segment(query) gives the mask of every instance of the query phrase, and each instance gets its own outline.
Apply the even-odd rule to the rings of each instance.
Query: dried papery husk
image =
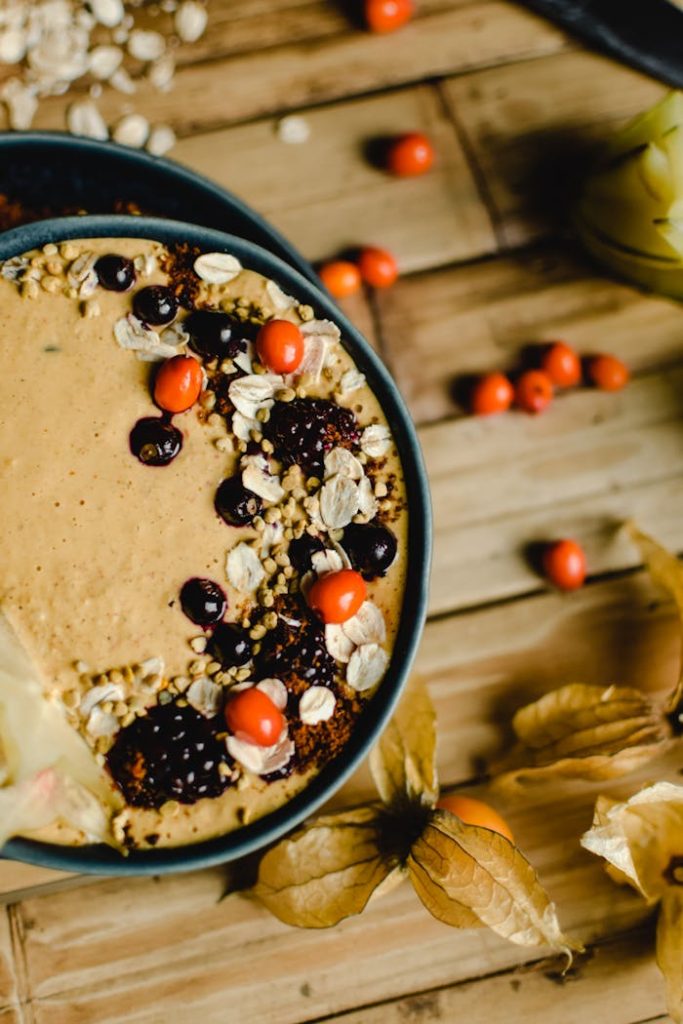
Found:
[[[377,807],[369,806],[320,817],[296,831],[269,851],[261,860],[254,894],[278,918],[288,924],[306,928],[326,928],[363,911],[373,893],[391,874],[397,863],[380,852],[380,821]]]
[[[629,884],[651,904],[659,903],[656,946],[658,964],[665,980],[668,1010],[672,1020],[679,1024],[683,1021],[683,786],[667,782],[659,782],[647,787],[623,802],[618,802],[606,797],[598,797],[592,827],[581,839],[582,846],[605,860],[608,873],[616,882]]]
[[[408,869],[418,895],[428,910],[441,921],[456,927],[486,926],[513,943],[526,946],[546,946],[571,958],[572,952],[582,948],[562,934],[554,905],[541,885],[533,868],[516,846],[505,837],[486,828],[468,824],[446,811],[433,811],[422,834],[413,845],[408,860]]]
[[[632,687],[600,686],[572,683],[549,693],[518,711],[511,722],[518,742],[508,755],[491,766],[497,787],[513,788],[527,782],[563,778],[570,778],[599,781],[622,776],[663,754],[678,742],[683,729],[681,714],[683,683],[680,678],[673,690],[664,697],[647,694]],[[631,524],[627,524],[629,535],[639,549],[653,581],[665,588],[676,603],[683,625],[683,564],[658,543]]]
[[[370,756],[370,767],[376,787],[384,803],[390,807],[403,805],[407,802],[433,806],[438,798],[438,784],[436,766],[436,716],[425,683],[415,676],[410,682],[398,707]]]

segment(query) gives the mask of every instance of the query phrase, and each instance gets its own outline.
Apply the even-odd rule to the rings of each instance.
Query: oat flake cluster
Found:
[[[0,7],[0,64],[15,67],[16,73],[0,85],[0,98],[6,109],[10,128],[29,129],[42,98],[64,94],[78,82],[89,86],[89,92],[69,106],[65,126],[74,134],[101,140],[112,138],[117,142],[161,154],[169,150],[176,141],[172,129],[165,125],[150,126],[145,117],[133,111],[133,98],[142,79],[162,92],[171,89],[175,70],[174,52],[180,44],[198,41],[206,29],[207,8],[197,0],[161,0],[158,9],[122,0],[5,0]],[[131,109],[113,125],[108,126],[96,105],[104,84],[131,98]]]

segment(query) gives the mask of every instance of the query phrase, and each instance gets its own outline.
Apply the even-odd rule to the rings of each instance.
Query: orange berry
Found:
[[[319,270],[319,276],[323,284],[334,298],[343,298],[354,294],[359,291],[361,284],[361,276],[360,271],[354,263],[344,260],[326,262]]]
[[[581,379],[581,361],[574,349],[562,341],[558,341],[548,345],[543,354],[541,362],[542,369],[550,378],[553,384],[559,388],[566,388],[578,385]]]
[[[279,374],[286,374],[295,371],[303,359],[304,351],[304,341],[300,329],[293,323],[287,320],[275,319],[268,322],[261,327],[256,338],[256,348],[260,360],[271,372]]]
[[[345,622],[356,614],[365,600],[367,589],[364,578],[357,572],[348,568],[319,577],[308,592],[308,604],[326,624],[337,624]]]
[[[225,717],[228,728],[238,739],[246,740],[262,747],[268,747],[276,743],[284,727],[284,719],[282,714],[268,695],[258,688],[251,688],[240,692],[230,699],[225,708]]]
[[[414,12],[414,6],[412,0],[365,0],[365,21],[370,30],[377,33],[389,33],[401,27],[410,20]]]
[[[414,132],[397,137],[392,143],[387,156],[387,167],[394,174],[401,177],[417,176],[425,173],[432,167],[435,157],[435,152],[431,142],[427,136],[421,133]]]
[[[616,357],[608,354],[601,354],[589,359],[587,366],[588,377],[594,385],[600,389],[608,391],[616,391],[621,389],[628,383],[630,376],[629,370],[623,362]]]
[[[587,572],[586,557],[584,551],[578,543],[569,539],[563,539],[547,545],[543,552],[543,568],[548,580],[561,590],[568,591],[580,588],[584,583]]]
[[[506,411],[511,406],[514,395],[514,390],[510,381],[504,374],[496,372],[481,376],[474,385],[470,398],[470,404],[471,412],[476,415],[489,415]]]
[[[179,355],[166,360],[159,368],[154,383],[154,400],[161,409],[173,413],[181,413],[190,408],[197,400],[201,392],[203,383],[203,375],[200,363],[190,356]]]
[[[530,413],[535,414],[542,412],[552,401],[554,392],[553,384],[547,373],[541,370],[528,370],[521,374],[517,381],[515,389],[515,401],[518,407]]]
[[[386,288],[394,284],[398,276],[398,268],[396,260],[389,251],[373,247],[367,247],[361,250],[358,261],[358,265],[362,279],[367,284],[375,288]]]
[[[436,805],[437,809],[447,810],[467,824],[483,827],[500,834],[514,844],[513,834],[508,824],[496,810],[484,802],[477,799],[456,794],[441,797]]]

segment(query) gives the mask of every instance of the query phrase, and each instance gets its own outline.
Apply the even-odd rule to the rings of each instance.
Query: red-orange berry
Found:
[[[401,177],[417,176],[426,173],[433,165],[435,157],[435,152],[432,144],[428,137],[422,133],[414,132],[397,137],[390,146],[387,156],[387,168],[394,174]]]
[[[557,341],[547,346],[542,356],[541,367],[547,374],[555,386],[559,388],[566,388],[573,387],[579,384],[581,379],[581,361],[575,350],[565,342]]]
[[[354,263],[344,260],[336,260],[323,264],[319,270],[319,276],[324,286],[334,298],[344,298],[354,294],[359,291],[361,284],[361,276],[359,268]]]
[[[246,740],[259,746],[268,747],[276,743],[284,727],[284,719],[282,714],[268,695],[258,688],[251,688],[240,692],[230,699],[225,707],[225,717],[228,728],[238,739]]]
[[[584,583],[587,573],[586,556],[581,546],[576,542],[570,539],[562,539],[547,545],[543,552],[543,568],[548,580],[561,590],[568,591],[580,588]]]
[[[442,796],[436,804],[437,809],[447,810],[465,823],[485,828],[497,832],[507,838],[510,842],[514,842],[513,833],[505,820],[494,808],[480,800],[459,794]]]
[[[364,282],[374,288],[387,288],[394,284],[398,276],[398,268],[396,260],[390,252],[380,248],[366,247],[359,253],[358,265],[361,276]]]
[[[503,412],[509,409],[514,397],[514,389],[509,379],[499,371],[481,376],[474,385],[470,397],[470,408],[472,413],[476,415],[489,415]]]
[[[365,21],[370,30],[377,33],[390,33],[401,27],[410,20],[414,12],[414,6],[412,0],[365,0]]]
[[[515,389],[515,402],[518,407],[530,413],[535,414],[542,412],[552,401],[554,392],[553,384],[549,376],[543,370],[528,370],[521,374],[517,381]]]
[[[337,624],[345,622],[356,614],[365,600],[367,589],[366,584],[360,573],[350,569],[343,569],[320,577],[312,586],[308,594],[308,604],[326,624]]]
[[[623,362],[613,355],[605,354],[600,354],[589,359],[587,365],[588,377],[593,384],[600,389],[608,391],[616,391],[621,389],[628,383],[630,376],[629,370]]]
[[[181,413],[190,408],[197,400],[201,392],[203,383],[203,375],[201,366],[198,361],[191,357],[182,355],[178,355],[169,359],[162,363],[156,375],[154,383],[154,400],[161,409],[173,413]]]
[[[304,354],[304,341],[300,329],[293,323],[287,320],[275,319],[268,322],[261,327],[256,338],[256,348],[260,361],[272,372],[278,374],[285,374],[294,372],[301,362]]]

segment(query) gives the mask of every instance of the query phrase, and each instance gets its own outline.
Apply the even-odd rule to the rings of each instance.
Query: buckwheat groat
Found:
[[[1,267],[0,342],[5,370],[0,379],[0,470],[5,501],[0,539],[0,606],[42,675],[45,691],[62,701],[72,724],[90,744],[126,805],[112,823],[117,841],[128,848],[183,844],[225,833],[285,803],[344,747],[368,699],[382,684],[396,635],[405,578],[407,516],[401,467],[383,411],[345,349],[336,326],[227,254],[167,248],[145,240],[98,239],[64,243],[8,261]],[[85,838],[57,824],[39,834],[50,841],[79,844]]]

